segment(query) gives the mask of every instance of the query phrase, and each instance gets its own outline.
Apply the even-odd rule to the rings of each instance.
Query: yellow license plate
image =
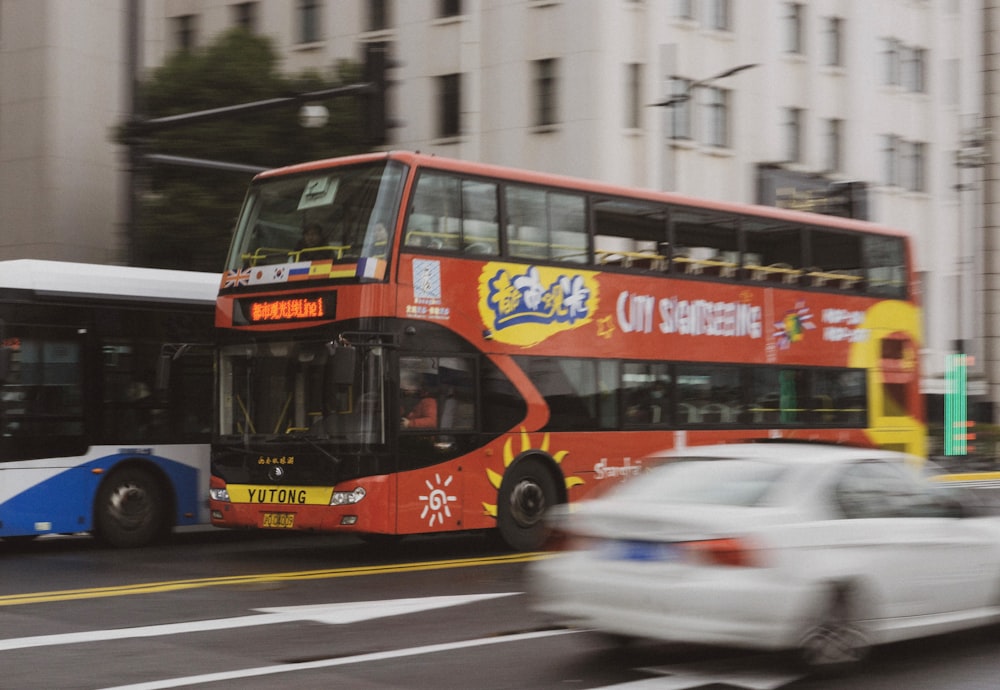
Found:
[[[275,513],[267,512],[262,514],[262,521],[261,526],[264,528],[294,528],[295,513]]]

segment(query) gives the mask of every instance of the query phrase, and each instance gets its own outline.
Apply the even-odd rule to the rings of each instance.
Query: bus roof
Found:
[[[319,160],[266,171],[255,176],[254,181],[262,181],[272,177],[310,172],[334,165],[359,164],[387,160],[397,160],[412,166],[432,168],[459,173],[558,187],[611,196],[623,196],[663,203],[671,203],[739,214],[750,215],[784,221],[908,237],[910,233],[894,228],[866,221],[768,206],[712,200],[675,193],[644,188],[632,188],[580,178],[449,158],[409,151],[391,151]]]
[[[213,304],[217,296],[220,280],[217,274],[187,271],[27,259],[0,261],[0,288],[31,290],[38,295],[79,297],[93,297],[113,299]]]

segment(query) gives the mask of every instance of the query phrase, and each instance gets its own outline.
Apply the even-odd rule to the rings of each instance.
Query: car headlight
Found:
[[[230,502],[230,498],[228,491],[226,487],[222,487],[220,488],[210,488],[209,492],[211,500],[226,502]]]
[[[334,491],[329,504],[336,506],[358,504],[366,495],[366,490],[362,487],[358,487],[350,491]]]

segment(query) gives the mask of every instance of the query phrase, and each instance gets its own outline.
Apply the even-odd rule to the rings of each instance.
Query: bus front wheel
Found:
[[[134,467],[127,467],[113,472],[100,487],[95,508],[95,530],[98,537],[112,546],[124,548],[142,546],[152,541],[164,531],[166,525],[167,507],[166,495],[155,476],[145,469]]]
[[[555,480],[551,471],[539,460],[529,458],[517,462],[507,470],[499,491],[497,516],[499,533],[504,542],[513,549],[521,551],[537,550],[543,546],[548,536],[548,529],[544,521],[545,512],[559,501]]]

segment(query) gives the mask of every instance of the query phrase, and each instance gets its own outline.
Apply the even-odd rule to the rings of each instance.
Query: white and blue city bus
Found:
[[[178,526],[208,523],[207,501],[212,410],[213,350],[211,346],[218,275],[193,272],[33,260],[0,261],[0,539],[25,540],[47,534],[91,533],[115,547],[143,546]]]

